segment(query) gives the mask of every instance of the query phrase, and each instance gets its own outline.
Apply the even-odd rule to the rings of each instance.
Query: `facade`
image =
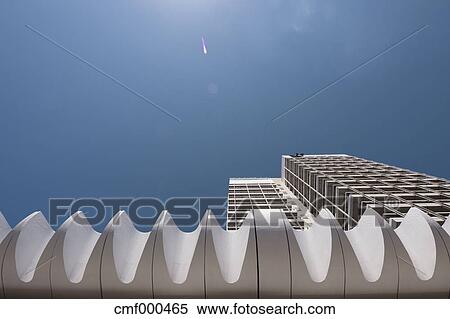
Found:
[[[231,178],[229,182],[228,195],[227,226],[228,230],[235,230],[239,228],[249,211],[256,210],[267,213],[274,212],[281,212],[286,216],[292,226],[297,229],[301,229],[312,222],[305,214],[307,209],[292,192],[287,188],[285,182],[280,178]]]
[[[116,214],[102,233],[94,231],[82,212],[71,215],[59,229],[53,230],[40,212],[32,213],[12,229],[0,213],[0,297],[13,298],[401,298],[450,298],[450,221],[447,208],[448,181],[345,155],[313,156],[283,156],[281,178],[234,178],[229,181],[227,230],[222,228],[210,210],[206,212],[197,228],[190,232],[184,232],[175,225],[170,212],[164,211],[150,232],[139,232],[123,210]]]
[[[329,209],[344,228],[349,229],[355,226],[367,207],[374,209],[394,227],[400,223],[409,209],[415,207],[426,213],[438,223],[443,224],[450,213],[450,181],[367,160],[347,155],[307,155],[305,156],[282,156],[282,179],[287,188],[315,215],[323,208]]]

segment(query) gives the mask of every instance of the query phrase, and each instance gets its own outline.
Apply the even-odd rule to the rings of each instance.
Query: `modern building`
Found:
[[[297,229],[301,229],[311,223],[311,219],[306,216],[307,209],[289,189],[281,178],[231,178],[229,182],[228,195],[227,226],[228,230],[235,230],[239,228],[249,211],[258,210],[266,214],[277,212],[282,212],[287,218],[292,226]]]
[[[401,298],[450,298],[450,254],[449,181],[346,155],[298,155],[282,157],[281,177],[272,178],[232,178],[229,183],[227,228],[223,229],[212,212],[207,210],[196,230],[187,233],[179,229],[168,211],[163,212],[150,232],[139,232],[125,211],[116,214],[102,233],[94,231],[82,212],[71,215],[59,229],[53,230],[41,212],[32,213],[12,229],[0,213],[0,297],[13,298],[295,298]]]
[[[285,186],[315,215],[323,208],[329,209],[345,229],[350,229],[356,225],[358,220],[368,207],[372,208],[387,220],[389,224],[395,227],[400,223],[408,211],[414,207],[419,209],[427,214],[437,222],[442,225],[450,213],[450,182],[443,179],[347,155],[310,155],[298,156],[282,156],[282,179]]]

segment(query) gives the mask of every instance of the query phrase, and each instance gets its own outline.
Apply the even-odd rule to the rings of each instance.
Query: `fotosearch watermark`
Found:
[[[259,211],[264,215],[264,219],[258,222],[268,226],[280,227],[289,214],[291,220],[309,223],[314,219],[314,223],[329,227],[342,228],[342,224],[351,223],[354,227],[358,222],[359,216],[353,217],[346,212],[347,200],[342,201],[341,206],[333,207],[329,205],[320,209],[316,209],[312,212],[297,200],[290,203],[286,202],[280,209],[278,199],[268,200],[262,205],[248,198],[233,201],[231,210],[229,210],[227,197],[173,197],[164,201],[155,197],[141,197],[137,198],[123,197],[109,198],[49,198],[49,225],[57,227],[70,215],[81,211],[87,214],[91,226],[104,225],[119,211],[125,211],[136,226],[151,226],[155,224],[159,216],[165,211],[169,212],[178,227],[195,228],[200,222],[206,212],[211,211],[221,225],[225,225],[229,218],[243,220],[247,218],[248,213]],[[392,201],[388,205],[375,208],[382,217],[385,212],[390,212],[398,206],[398,202]],[[377,227],[384,227],[388,225],[373,216],[373,225]],[[330,213],[326,216],[320,216],[319,211],[326,207]],[[360,206],[358,212],[363,213],[367,207]],[[329,221],[329,215],[334,215],[336,222]],[[318,203],[324,204],[318,201],[312,203],[313,208]]]
[[[213,212],[216,216],[226,218],[227,204],[227,197],[178,197],[170,198],[164,201],[154,197],[141,197],[139,198],[49,198],[49,223],[53,226],[58,226],[67,216],[79,212],[77,211],[89,212],[89,220],[92,225],[97,225],[104,224],[110,217],[109,211],[113,214],[123,210],[127,212],[131,220],[135,225],[144,226],[152,225],[160,214],[164,211],[169,211],[172,216],[176,217],[177,225],[188,227],[198,225],[204,213],[209,210]]]

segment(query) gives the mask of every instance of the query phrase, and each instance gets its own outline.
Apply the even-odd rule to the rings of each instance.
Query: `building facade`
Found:
[[[415,207],[426,213],[438,223],[443,224],[450,213],[450,182],[443,179],[348,155],[308,155],[304,156],[282,156],[282,179],[287,188],[315,215],[323,208],[329,209],[344,228],[349,229],[355,226],[368,206],[376,211],[395,227],[400,223],[410,208]]]
[[[232,178],[229,180],[228,197],[227,224],[227,230],[235,230],[239,228],[244,220],[249,211],[258,210],[267,214],[276,212],[280,212],[284,214],[294,228],[301,229],[311,222],[305,215],[306,211],[305,207],[293,193],[287,188],[285,182],[280,178]]]

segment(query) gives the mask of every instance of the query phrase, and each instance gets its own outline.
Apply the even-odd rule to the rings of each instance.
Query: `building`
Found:
[[[449,181],[346,155],[297,155],[282,157],[281,177],[272,178],[231,178],[229,184],[227,229],[223,229],[210,210],[206,211],[198,227],[190,232],[184,232],[176,226],[169,211],[164,211],[150,232],[141,232],[135,228],[127,213],[123,211],[117,212],[102,233],[95,231],[81,211],[69,217],[59,229],[53,230],[41,212],[32,213],[12,229],[0,213],[0,298],[282,298],[450,298],[450,254]]]
[[[307,155],[303,156],[282,156],[282,179],[287,188],[315,215],[323,208],[328,208],[345,229],[351,229],[357,222],[368,206],[372,208],[385,218],[395,228],[401,221],[410,208],[415,207],[426,213],[440,224],[444,223],[450,212],[450,182],[443,179],[347,155]]]
[[[227,226],[228,230],[235,230],[239,228],[249,211],[258,210],[267,214],[275,212],[282,212],[287,218],[293,227],[300,230],[312,221],[305,215],[307,211],[305,207],[293,193],[289,190],[284,182],[281,178],[231,178],[229,182],[228,195]]]
[[[293,227],[300,229],[310,224],[311,215],[316,215],[324,208],[329,209],[344,229],[348,230],[354,227],[368,206],[378,212],[394,228],[398,226],[410,208],[415,207],[426,213],[438,223],[442,225],[450,214],[450,182],[444,179],[344,154],[328,155],[296,155],[286,155],[282,156],[281,178],[231,178],[229,182],[228,197],[228,229],[232,230],[238,228],[248,211],[257,209],[266,212],[279,210],[285,213]]]

